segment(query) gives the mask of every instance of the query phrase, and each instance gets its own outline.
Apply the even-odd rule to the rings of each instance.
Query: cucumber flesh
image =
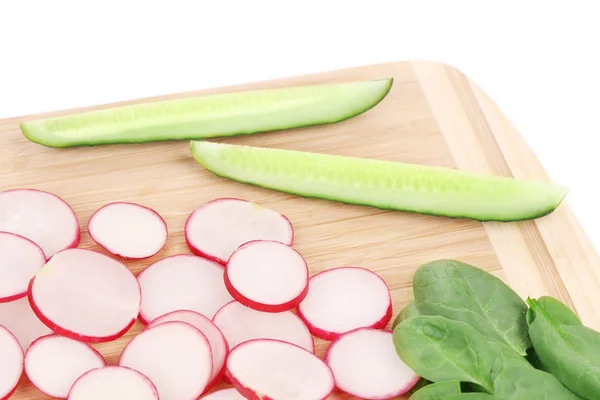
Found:
[[[292,194],[380,208],[486,221],[512,221],[532,219],[551,213],[566,197],[567,188],[549,183],[478,174],[444,168],[333,155],[206,142],[191,141],[191,152],[196,161],[214,174],[241,182]]]
[[[354,117],[374,107],[387,95],[393,83],[393,78],[334,84],[312,85],[211,95],[125,106],[21,123],[21,131],[30,141],[50,147],[65,147],[121,143],[133,143],[232,136],[324,124],[330,124]]]

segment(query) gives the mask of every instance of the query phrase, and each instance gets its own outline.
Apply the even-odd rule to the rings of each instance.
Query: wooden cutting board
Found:
[[[81,247],[101,250],[91,240],[85,229],[89,216],[102,205],[114,201],[133,201],[154,208],[166,219],[170,234],[166,247],[152,259],[125,263],[136,273],[158,259],[177,253],[188,253],[182,230],[187,216],[200,205],[218,197],[238,197],[250,200],[285,214],[292,222],[296,231],[295,248],[305,256],[312,273],[343,265],[363,266],[378,272],[391,288],[395,316],[412,297],[411,279],[416,269],[424,263],[441,258],[458,259],[492,272],[506,281],[523,297],[549,294],[562,300],[575,309],[585,324],[600,330],[600,262],[597,254],[565,202],[553,213],[538,220],[513,223],[488,223],[381,210],[320,200],[301,198],[222,179],[205,170],[191,158],[188,141],[63,149],[51,149],[27,141],[20,133],[19,122],[41,117],[63,115],[82,110],[70,110],[0,121],[0,189],[31,187],[56,193],[71,204],[79,217],[82,230]],[[224,142],[309,151],[449,167],[472,171],[536,180],[548,180],[542,167],[518,133],[486,95],[462,73],[445,65],[429,62],[398,62],[343,70],[279,80],[126,102],[118,105],[228,91],[394,77],[394,83],[389,95],[377,106],[364,114],[338,124],[215,140]],[[122,348],[143,326],[138,321],[127,335],[116,341],[95,346],[114,365]],[[24,377],[13,399],[47,399]],[[317,339],[318,354],[322,355],[328,344]],[[351,398],[336,391],[331,399]],[[107,108],[115,104],[88,108],[95,109]]]

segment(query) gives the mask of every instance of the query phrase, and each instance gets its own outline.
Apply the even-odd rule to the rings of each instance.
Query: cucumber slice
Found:
[[[62,147],[122,143],[135,143],[170,140],[199,139],[249,134],[324,124],[332,124],[358,115],[374,107],[387,95],[393,83],[393,78],[377,80],[336,84],[303,86],[229,93],[132,105],[22,123],[21,131],[30,141],[50,147]]]
[[[305,152],[193,141],[191,145],[191,152],[197,162],[217,175],[238,181],[305,197],[322,198],[340,202],[371,206],[379,208],[488,221],[511,221],[531,219],[550,213],[561,203],[567,192],[567,188],[544,182],[518,180],[510,178],[464,172],[445,168]]]

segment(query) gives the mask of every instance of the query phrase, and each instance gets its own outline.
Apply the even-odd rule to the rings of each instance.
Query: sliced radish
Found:
[[[126,367],[110,366],[92,370],[82,375],[74,384],[68,396],[68,400],[104,400],[109,399],[144,400],[160,400],[155,386],[149,378],[137,371]]]
[[[243,245],[233,253],[228,261],[225,271],[225,285],[232,296],[238,301],[246,306],[260,311],[271,312],[280,312],[289,310],[297,306],[307,294],[309,273],[307,265],[303,257],[295,250],[289,246],[279,242],[269,241],[252,241]]]
[[[27,287],[30,280],[35,274],[46,262],[45,254],[40,247],[30,240],[26,238],[12,233],[4,232],[0,232],[0,303],[12,301],[25,297],[27,293]]]
[[[305,400],[326,399],[334,388],[334,381],[332,372],[326,364],[312,353],[298,346],[285,342],[269,339],[256,339],[239,345],[232,349],[227,359],[227,376],[235,388],[246,398],[259,400],[272,399],[285,399]]]
[[[149,266],[138,275],[138,279],[142,292],[142,303],[140,315],[140,320],[146,324],[167,313],[179,310],[189,310],[197,312],[211,319],[217,310],[233,299],[224,285],[224,268],[218,263],[193,255],[175,255],[163,259]]]
[[[31,343],[38,338],[52,333],[53,331],[41,322],[33,311],[27,298],[22,298],[15,301],[4,303],[0,303],[0,325],[2,325],[12,332],[19,342],[23,350],[27,350]]]
[[[392,331],[367,328],[361,328],[342,335],[331,344],[325,355],[325,361],[332,370],[335,378],[336,385],[340,390],[363,399],[389,399],[406,393],[416,385],[420,377],[397,356],[393,342]]]
[[[292,244],[294,235],[292,225],[286,217],[274,211],[245,200],[226,198],[220,198],[212,201],[196,209],[189,217],[185,225],[185,234],[187,245],[193,253],[212,259],[224,265],[234,251],[241,245],[253,240],[269,240],[281,242],[288,245]]]
[[[307,324],[312,334],[319,338],[326,340],[333,340],[342,334],[361,327],[384,328],[392,318],[392,305],[390,292],[384,280],[375,273],[367,269],[356,267],[341,267],[324,271],[312,276],[309,282],[309,292],[298,308],[298,314]]]
[[[235,388],[225,389],[219,390],[202,397],[203,400],[245,400],[245,397],[240,394]]]
[[[274,339],[294,344],[314,353],[314,340],[307,327],[304,323],[296,314],[291,311],[287,311],[280,313],[268,313],[255,310],[247,307],[236,301],[229,303],[220,309],[213,318],[213,322],[220,328],[226,339],[229,345],[230,349],[244,342],[255,339]]]
[[[18,384],[23,373],[23,361],[24,357],[22,349],[14,335],[10,331],[4,327],[0,325],[0,400],[8,399],[14,392]]]
[[[166,242],[168,234],[167,225],[161,216],[155,211],[147,207],[138,204],[123,202],[115,202],[103,206],[93,214],[88,223],[88,230],[92,239],[103,248],[113,254],[130,259],[139,259],[151,257],[160,251]]]
[[[80,234],[79,221],[70,205],[56,195],[47,192],[31,189],[17,189],[0,192],[0,231],[15,233],[29,239],[41,247],[48,259],[58,252],[65,249],[75,247],[79,244]]]
[[[212,350],[213,364],[213,371],[209,387],[216,383],[224,375],[225,360],[229,350],[228,344],[222,332],[211,320],[196,312],[187,310],[179,310],[164,315],[153,320],[145,329],[148,329],[163,323],[176,321],[188,323],[203,333],[209,341]]]
[[[212,357],[210,345],[205,335],[191,325],[184,322],[166,322],[145,330],[130,341],[124,349],[119,360],[119,365],[128,367],[139,371],[145,375],[155,384],[161,400],[195,399],[203,392],[209,383],[212,375]]]
[[[91,342],[104,342],[113,340],[125,334],[134,323],[139,312],[141,300],[140,288],[135,277],[128,268],[116,260],[95,251],[83,249],[67,249],[55,255],[36,275],[30,282],[28,296],[33,310],[41,321],[57,333],[76,340]]]
[[[59,398],[66,398],[74,382],[83,374],[91,370],[105,366],[106,362],[102,355],[88,344],[58,335],[54,334],[39,338],[33,342],[25,354],[25,371],[32,384],[48,396]]]

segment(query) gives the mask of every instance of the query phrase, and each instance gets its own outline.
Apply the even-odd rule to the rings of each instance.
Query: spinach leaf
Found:
[[[460,382],[456,381],[442,381],[424,387],[414,393],[410,398],[410,400],[443,400],[447,399],[449,394],[457,394],[461,393],[461,389]]]
[[[423,388],[427,386],[432,384],[432,382],[426,379],[422,378],[421,378],[413,388],[409,390],[409,393],[413,394]]]
[[[530,367],[506,367],[498,376],[494,384],[495,395],[504,400],[581,400],[581,398],[569,390],[564,386],[552,375],[546,372],[537,370]]]
[[[487,339],[474,328],[468,324],[460,321],[456,321],[440,316],[427,316],[419,315],[401,322],[393,332],[393,338],[396,351],[400,358],[421,377],[434,382],[453,380],[473,383],[479,385],[488,393],[492,393],[493,385],[489,374],[496,362],[494,353],[490,351]]]
[[[600,391],[600,333],[590,328],[579,325],[564,325],[556,321],[537,300],[528,299],[533,315],[529,329],[531,338],[537,355],[547,370],[551,373],[565,386],[575,393],[585,398],[597,398]]]
[[[442,399],[446,400],[503,400],[493,395],[482,393],[461,393],[459,394],[453,394]]]
[[[532,368],[532,367],[526,359],[520,355],[507,345],[503,343],[493,341],[488,339],[487,344],[490,353],[490,357],[493,357],[492,369],[490,371],[490,378],[493,383],[501,372],[509,367]]]
[[[438,260],[426,264],[420,267],[415,274],[413,281],[413,289],[417,308],[420,314],[427,315],[439,315],[454,320],[465,322],[488,337],[506,343],[521,355],[526,355],[526,351],[531,345],[529,338],[526,320],[527,306],[523,299],[501,280],[493,275],[483,270],[461,262],[452,260]]]
[[[560,324],[569,325],[582,325],[582,323],[577,315],[566,305],[556,298],[549,296],[543,296],[537,299],[537,300],[541,306],[549,315],[553,319]],[[526,319],[529,326],[534,318],[534,311],[529,308]]]
[[[400,312],[394,321],[392,326],[392,330],[401,322],[411,317],[419,315],[415,302],[414,301],[409,303],[400,311]]]

